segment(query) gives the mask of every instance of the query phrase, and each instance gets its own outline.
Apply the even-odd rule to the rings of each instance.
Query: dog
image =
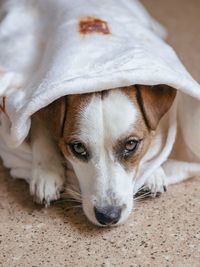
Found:
[[[145,168],[145,162],[145,158],[151,143],[156,142],[154,134],[158,127],[160,122],[172,105],[176,95],[176,90],[166,85],[147,86],[143,85],[134,85],[126,87],[111,89],[93,93],[66,96],[60,98],[33,115],[30,138],[33,154],[32,177],[30,184],[30,191],[37,203],[44,203],[47,207],[51,201],[60,199],[60,192],[64,189],[65,175],[65,170],[63,166],[63,157],[67,166],[72,166],[76,178],[70,177],[71,180],[77,178],[82,196],[82,206],[85,214],[92,223],[100,226],[117,225],[123,223],[132,211],[133,205],[133,191],[135,182],[140,179],[139,175],[139,168]],[[145,185],[153,194],[162,193],[167,189],[168,183],[164,170],[160,167],[146,179]],[[70,175],[67,168],[66,177]]]

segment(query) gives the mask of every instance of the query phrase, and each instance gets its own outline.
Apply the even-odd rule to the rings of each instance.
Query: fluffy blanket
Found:
[[[162,148],[149,163],[148,167],[141,171],[141,183],[153,170],[162,164],[169,179],[173,178],[174,182],[181,177],[189,177],[200,173],[200,86],[190,75],[177,57],[173,49],[163,41],[166,35],[164,28],[149,15],[138,0],[74,0],[2,0],[0,6],[0,154],[5,166],[9,168],[12,176],[31,180],[31,164],[32,154],[31,149],[26,140],[31,124],[31,115],[43,107],[62,96],[70,94],[91,92],[135,84],[153,85],[160,84],[166,84],[178,89],[178,95],[164,123],[161,123],[157,138],[161,138]],[[179,134],[176,139],[177,129]]]

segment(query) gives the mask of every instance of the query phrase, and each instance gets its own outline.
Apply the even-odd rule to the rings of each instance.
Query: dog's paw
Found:
[[[32,173],[32,178],[30,182],[30,192],[33,197],[35,202],[39,204],[43,204],[47,207],[49,206],[51,202],[56,200],[60,198],[60,192],[64,190],[64,172],[62,168],[58,169],[46,168],[42,168],[39,166],[33,170]]]
[[[163,167],[160,167],[154,171],[147,179],[144,185],[144,189],[150,191],[150,192],[154,198],[155,197],[167,191],[167,185],[168,187],[167,178],[162,168]]]

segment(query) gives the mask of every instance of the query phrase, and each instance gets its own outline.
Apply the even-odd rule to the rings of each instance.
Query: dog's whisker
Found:
[[[82,203],[82,199],[73,195],[74,196],[71,196],[63,197],[63,200],[66,200],[76,202],[74,201],[81,203]]]
[[[67,188],[65,192],[62,194],[69,192],[71,192],[78,195],[81,195],[79,191],[76,191],[72,189],[68,188]]]
[[[135,200],[135,202],[138,202],[143,200],[149,197],[150,196],[146,196]]]
[[[64,198],[66,197],[68,199],[75,199],[79,202],[81,203],[82,201],[82,197],[80,193],[74,190],[70,189],[65,189],[67,190],[60,195]]]
[[[149,197],[150,197],[150,195],[146,195],[146,196],[135,199],[134,201],[137,202]]]
[[[145,192],[144,194],[140,195],[133,199],[135,200],[141,198],[145,196],[147,196],[151,194],[150,192]]]
[[[142,187],[141,186],[137,192],[138,193],[143,190],[146,186],[144,184]]]
[[[66,192],[61,194],[63,196],[69,196],[71,194],[81,197],[82,196],[78,193],[71,191],[70,192]]]
[[[137,197],[136,198],[140,197],[150,193],[149,191],[147,192],[145,192]],[[135,195],[133,196],[135,197]],[[134,199],[135,199],[135,198],[134,198]]]
[[[82,209],[82,206],[81,205],[77,205],[76,206],[75,205],[70,207],[66,207],[66,210],[78,209],[79,208]],[[57,206],[54,207],[55,209],[61,212],[63,211],[63,209],[61,209],[61,207]],[[65,209],[64,210],[65,210]]]
[[[82,203],[78,200],[73,199],[69,198],[65,198],[67,199],[63,199],[57,200],[57,203],[60,203],[63,202],[61,203],[65,202],[69,202],[78,203]]]
[[[67,209],[80,208],[82,208],[82,205],[73,205],[73,204],[69,207],[67,207]]]
[[[134,197],[134,201],[139,200],[143,198],[145,198],[152,195],[151,194],[150,192],[147,192],[143,194],[135,198]]]

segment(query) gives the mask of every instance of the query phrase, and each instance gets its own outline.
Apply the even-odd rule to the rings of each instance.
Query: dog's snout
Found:
[[[94,207],[95,216],[98,222],[103,225],[111,225],[115,224],[119,221],[121,214],[121,207],[109,206],[105,206],[107,207],[102,207],[100,208]]]

